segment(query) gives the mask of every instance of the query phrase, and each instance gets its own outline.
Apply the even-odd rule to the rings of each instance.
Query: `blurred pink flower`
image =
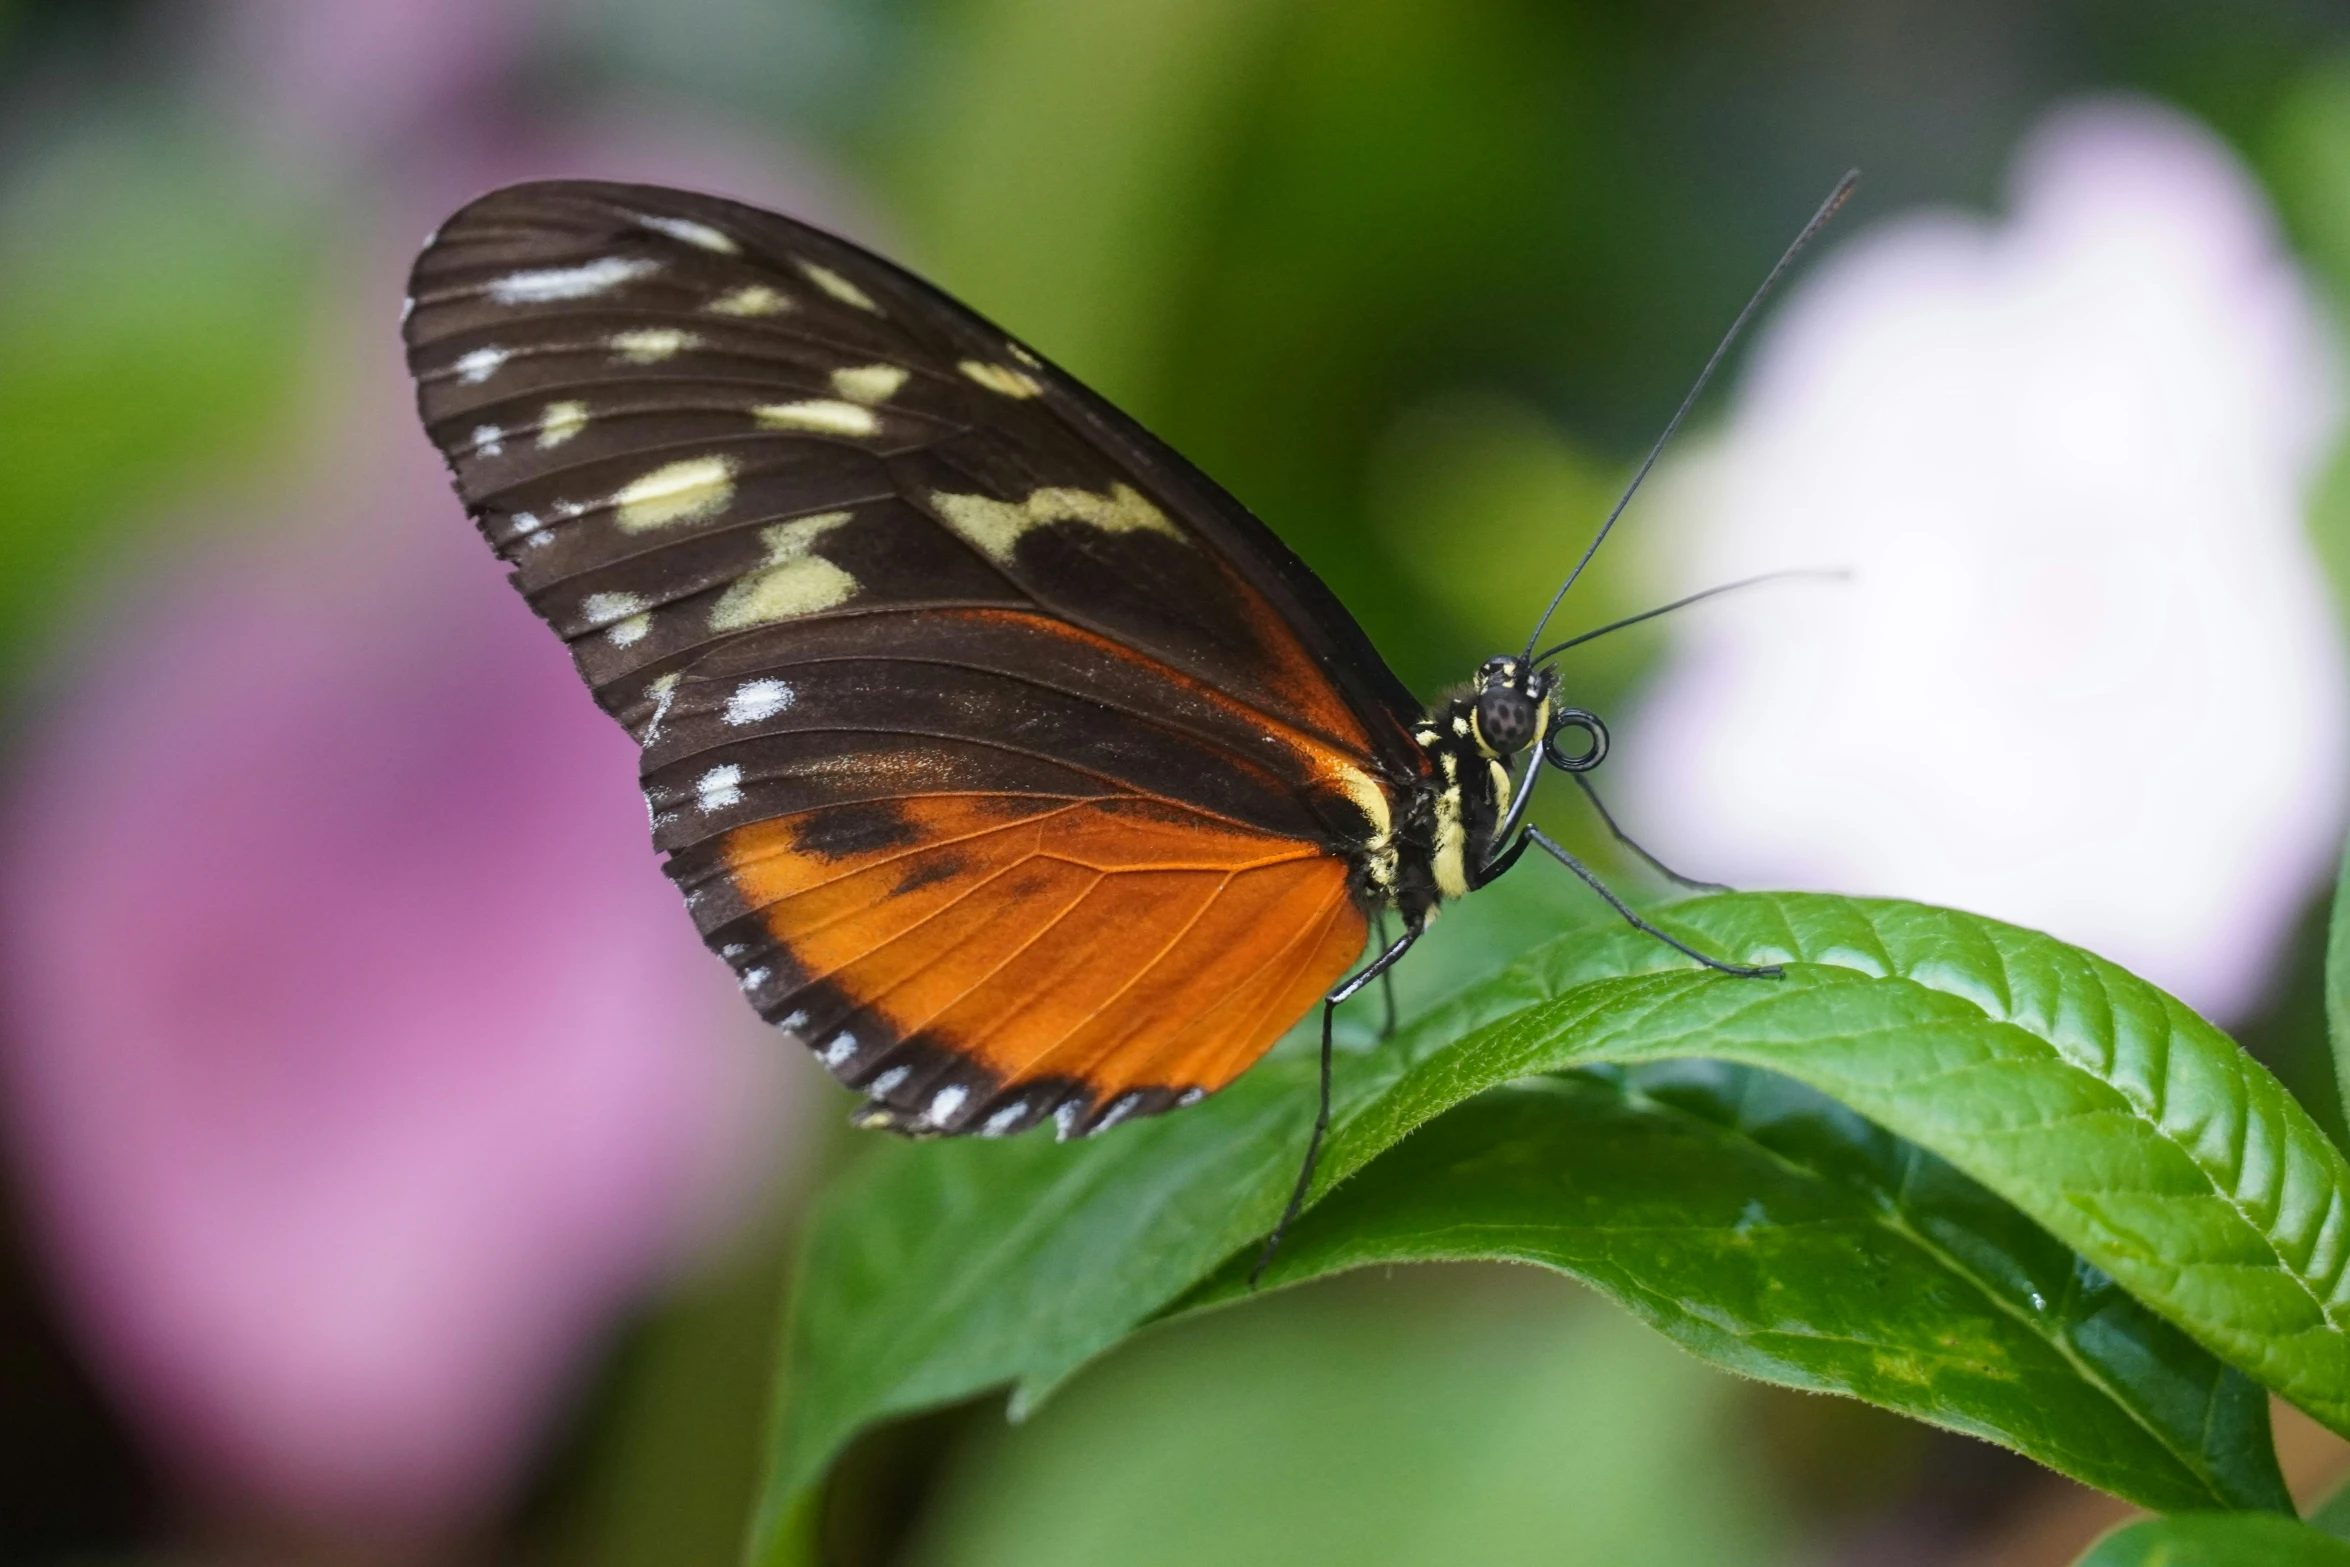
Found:
[[[428,449],[416,438],[394,473],[358,472],[364,512],[299,538],[272,534],[183,563],[67,675],[0,832],[0,974],[6,978],[6,1127],[66,1295],[101,1370],[143,1425],[200,1485],[328,1529],[430,1532],[490,1506],[510,1482],[587,1345],[745,1194],[780,1106],[770,1053],[718,963],[703,952],[648,846],[630,741],[586,699],[558,643],[528,615],[456,512]]]
[[[1718,449],[1685,464],[1660,501],[1675,587],[1790,566],[1852,567],[1849,587],[1781,588],[1698,610],[1680,622],[1675,658],[1625,737],[1626,806],[1659,851],[1701,873],[1749,885],[1821,886],[1945,902],[2042,928],[2115,957],[2222,1019],[2251,1005],[2289,925],[2324,874],[2342,825],[2346,778],[2343,642],[2322,571],[2303,533],[2304,496],[2335,436],[2339,399],[2331,339],[2251,180],[2207,133],[2153,105],[2105,102],[2058,114],[2019,157],[2013,216],[1997,226],[1949,215],[1905,218],[1847,246],[1798,289],[1757,351]]]

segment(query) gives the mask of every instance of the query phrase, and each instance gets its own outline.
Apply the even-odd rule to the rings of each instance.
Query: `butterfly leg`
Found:
[[[1383,1007],[1383,1018],[1379,1033],[1381,1040],[1391,1037],[1395,1031],[1398,1017],[1393,984],[1393,968],[1392,964],[1380,972]],[[1387,913],[1384,908],[1376,913],[1374,927],[1378,942],[1383,951],[1390,945],[1388,934]]]
[[[1648,923],[1599,879],[1597,875],[1561,845],[1536,828],[1528,827],[1521,842],[1512,848],[1521,851],[1526,841],[1537,844],[1568,868],[1601,896],[1633,927],[1659,940],[1716,971],[1738,977],[1753,978],[1778,978],[1783,972],[1777,965],[1747,966],[1729,963],[1700,951]]]
[[[1734,890],[1725,884],[1687,877],[1673,870],[1625,833],[1599,797],[1594,786],[1582,772],[1570,774],[1615,839],[1636,854],[1666,879],[1682,886],[1701,891],[1726,892]]]
[[[1419,937],[1419,929],[1409,929],[1362,969],[1339,984],[1325,997],[1321,1031],[1318,1111],[1298,1179],[1282,1215],[1268,1237],[1248,1278],[1252,1289],[1276,1253],[1289,1225],[1300,1211],[1311,1184],[1330,1114],[1334,1019],[1336,1008],[1389,971]]]

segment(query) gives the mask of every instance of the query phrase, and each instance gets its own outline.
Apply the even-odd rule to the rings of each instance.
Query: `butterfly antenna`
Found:
[[[1793,580],[1850,581],[1851,572],[1839,569],[1792,569],[1763,574],[1715,586],[1566,639],[1533,656],[1532,663],[1539,664],[1562,652],[1597,638],[1723,594],[1768,583]]]
[[[1849,170],[1788,247],[1730,325],[1679,406],[1574,567],[1551,600],[1526,642],[1526,656],[1529,663],[1544,628],[1569,589],[1573,586],[1659,458],[1749,320],[1799,254],[1849,197],[1859,181],[1859,170]]]

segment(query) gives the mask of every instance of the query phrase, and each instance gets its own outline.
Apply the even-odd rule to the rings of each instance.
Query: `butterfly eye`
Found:
[[[1506,755],[1517,753],[1533,740],[1537,721],[1536,702],[1508,685],[1486,689],[1477,700],[1477,730],[1486,745],[1497,752]]]

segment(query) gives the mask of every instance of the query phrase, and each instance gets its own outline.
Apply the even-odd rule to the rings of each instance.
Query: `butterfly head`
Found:
[[[1507,655],[1488,659],[1480,668],[1469,714],[1471,733],[1481,753],[1490,760],[1512,758],[1544,736],[1549,720],[1550,695],[1556,678],[1552,670],[1534,667],[1528,660]]]

